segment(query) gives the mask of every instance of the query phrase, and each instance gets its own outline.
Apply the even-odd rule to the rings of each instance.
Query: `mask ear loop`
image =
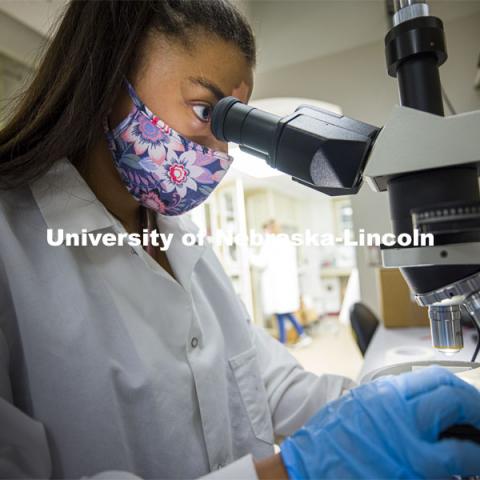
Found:
[[[115,142],[111,133],[110,127],[109,124],[108,117],[110,114],[111,110],[109,110],[106,116],[103,118],[102,123],[102,127],[104,131],[105,136],[109,146],[109,148],[112,152],[116,150],[116,147]]]
[[[131,84],[126,77],[127,76],[123,76],[123,81],[127,89],[129,95],[132,101],[138,109],[143,109],[144,105],[142,101],[140,99],[137,93]]]
[[[128,119],[131,118],[132,113],[134,113],[136,109],[143,110],[143,105],[141,101],[132,86],[124,75],[122,81],[133,104],[133,107],[130,111],[129,115],[126,117],[118,124],[112,129],[109,121],[109,117],[113,108],[111,106],[106,115],[102,121],[102,126],[105,133],[106,133],[109,144],[112,150],[115,150],[115,144],[114,139],[116,136],[119,129],[123,129],[127,124]]]

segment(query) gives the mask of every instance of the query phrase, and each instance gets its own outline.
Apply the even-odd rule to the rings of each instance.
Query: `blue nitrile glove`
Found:
[[[480,446],[473,442],[454,439],[438,440],[440,433],[453,425],[468,424],[480,429],[480,392],[445,369],[438,367],[432,367],[412,373],[386,377],[351,390],[339,399],[328,404],[307,422],[308,423],[281,444],[281,455],[290,479],[355,478],[409,478],[447,478],[454,475],[468,476],[480,474]]]

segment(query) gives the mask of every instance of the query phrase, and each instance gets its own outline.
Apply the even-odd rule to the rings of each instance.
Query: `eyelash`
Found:
[[[198,119],[199,120],[204,123],[208,123],[210,121],[211,117],[211,113],[213,109],[211,105],[205,104],[198,104],[192,106],[192,111],[193,109],[194,114]],[[200,117],[194,109],[199,107],[201,108],[205,108],[209,109],[209,113],[208,118],[207,120],[203,118]]]

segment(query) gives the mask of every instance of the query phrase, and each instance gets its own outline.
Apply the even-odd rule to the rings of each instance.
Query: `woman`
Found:
[[[281,229],[275,220],[271,219],[262,226],[263,231],[266,237],[258,254],[250,253],[250,263],[261,271],[261,289],[262,308],[265,318],[274,314],[277,320],[279,341],[285,345],[287,340],[285,323],[289,321],[295,330],[298,337],[294,347],[301,347],[309,345],[312,341],[311,337],[306,334],[302,326],[295,317],[295,313],[300,307],[300,300],[296,247],[288,240],[280,235]]]
[[[388,426],[373,424],[359,408],[368,400],[372,413],[390,404],[405,412],[403,421],[412,423],[412,442],[432,433],[430,428],[421,429],[414,421],[416,411],[402,400],[419,387],[392,382],[347,392],[336,408],[319,409],[354,385],[350,380],[332,374],[318,377],[304,371],[278,342],[253,325],[211,249],[202,245],[185,246],[180,235],[196,229],[183,213],[200,204],[218,183],[231,163],[226,146],[211,135],[209,124],[212,107],[224,95],[234,95],[246,103],[251,95],[255,52],[252,32],[240,14],[225,0],[154,1],[76,1],[70,4],[23,100],[0,135],[0,177],[3,190],[0,199],[0,470],[3,477],[191,478],[210,473],[211,478],[265,478],[335,476],[339,464],[352,473],[366,456],[363,433],[368,431],[374,447],[386,447],[383,438]],[[47,230],[95,234],[141,233],[144,227],[174,236],[167,251],[150,243],[147,253],[142,247],[90,245],[77,247],[48,245]],[[372,467],[378,476],[393,471],[401,461],[405,472],[413,472],[420,462],[392,450],[387,467]],[[444,373],[421,389],[423,393],[443,385],[454,400],[460,383]],[[358,432],[355,448],[338,448],[346,435],[328,425],[347,425],[356,419],[351,431]],[[282,457],[273,454],[274,437],[291,436],[282,445]],[[476,393],[461,396],[470,412]],[[447,470],[437,453],[429,465]],[[298,433],[292,434],[320,409],[321,419],[316,416]],[[314,454],[322,445],[327,455]]]

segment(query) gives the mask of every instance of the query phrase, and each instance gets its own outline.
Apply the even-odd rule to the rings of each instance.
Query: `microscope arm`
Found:
[[[408,107],[395,106],[384,126],[377,137],[364,171],[363,176],[374,191],[383,191],[387,190],[389,180],[396,176],[410,174],[416,172],[441,168],[468,165],[480,171],[480,110],[447,117],[436,115]]]

